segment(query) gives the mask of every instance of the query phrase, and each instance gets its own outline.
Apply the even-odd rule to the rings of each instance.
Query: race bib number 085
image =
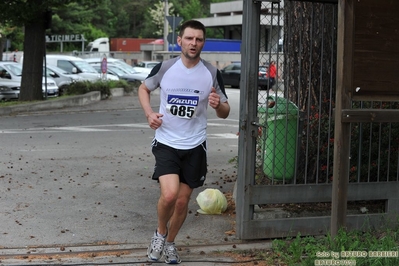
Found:
[[[191,119],[194,115],[199,102],[199,96],[174,95],[168,95],[167,105],[166,106],[166,110],[171,114],[180,118]]]

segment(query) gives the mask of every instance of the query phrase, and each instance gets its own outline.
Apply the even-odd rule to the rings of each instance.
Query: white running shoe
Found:
[[[171,243],[170,245],[169,243],[165,245],[164,251],[165,263],[170,264],[179,264],[181,261],[180,257],[175,246],[175,243]]]
[[[161,259],[163,255],[164,251],[165,237],[157,235],[157,231],[155,231],[154,235],[151,240],[151,242],[147,250],[147,255],[149,259],[153,261],[157,261]]]

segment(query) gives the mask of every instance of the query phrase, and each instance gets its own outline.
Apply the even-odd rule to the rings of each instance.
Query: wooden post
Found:
[[[347,196],[349,177],[350,145],[350,123],[342,123],[342,109],[351,109],[350,88],[352,87],[353,69],[354,25],[354,0],[339,0],[338,5],[338,25],[337,48],[337,79],[336,98],[335,121],[334,144],[334,157],[333,178],[332,201],[331,224],[331,233],[332,237],[336,236],[339,229],[346,226]]]

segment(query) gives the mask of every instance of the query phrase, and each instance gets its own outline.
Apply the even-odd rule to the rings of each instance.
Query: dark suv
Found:
[[[225,68],[221,69],[221,74],[223,78],[224,82],[225,85],[229,85],[234,88],[238,88],[240,83],[241,67],[241,63],[233,63],[231,64],[226,66]],[[259,66],[258,79],[258,85],[260,89],[267,90],[269,86],[269,80],[267,76],[267,67],[263,66]]]

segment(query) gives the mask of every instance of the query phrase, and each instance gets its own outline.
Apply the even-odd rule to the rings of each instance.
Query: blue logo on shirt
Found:
[[[198,106],[199,98],[198,96],[193,96],[175,95],[168,95],[168,101],[167,99],[168,104],[186,105],[191,106]]]

